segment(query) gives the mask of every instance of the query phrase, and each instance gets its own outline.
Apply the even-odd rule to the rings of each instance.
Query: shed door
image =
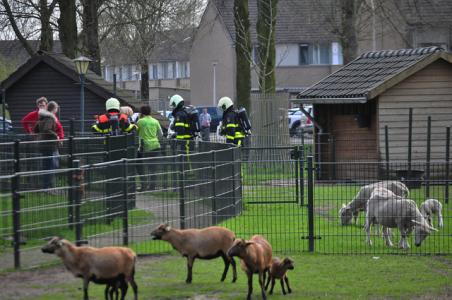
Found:
[[[378,156],[376,136],[376,126],[375,115],[371,115],[370,120],[369,127],[359,127],[359,121],[363,122],[367,120],[358,120],[358,115],[335,115],[333,118],[332,132],[335,139],[335,157],[336,161],[350,161],[377,160]]]

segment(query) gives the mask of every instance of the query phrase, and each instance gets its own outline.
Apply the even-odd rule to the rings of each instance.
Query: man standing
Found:
[[[177,141],[181,141],[179,143],[182,153],[189,154],[192,146],[190,141],[194,139],[196,132],[193,130],[189,115],[184,104],[184,100],[181,96],[176,94],[171,97],[170,100],[169,105],[172,110],[172,114],[174,118],[174,122],[170,125],[170,129],[175,132],[174,136]]]
[[[41,97],[36,100],[36,102],[37,108],[33,111],[27,114],[21,121],[21,123],[24,129],[28,134],[32,134],[35,126],[37,122],[39,119],[39,110],[47,110],[47,107],[48,101],[46,97]]]
[[[210,141],[210,131],[211,117],[209,113],[208,112],[207,108],[203,108],[203,112],[200,115],[201,131],[201,135],[202,141]]]
[[[140,111],[141,113],[141,117],[137,123],[140,144],[139,148],[138,157],[141,158],[156,157],[159,155],[161,146],[159,140],[163,135],[160,123],[156,119],[151,116],[151,108],[147,105],[141,107]],[[152,175],[156,173],[158,164],[155,160],[147,160],[149,161],[142,160],[138,168],[140,176],[141,186],[140,191],[145,191],[146,189],[155,190],[156,178]],[[149,180],[143,180],[146,174]],[[147,165],[147,172],[145,172],[146,167]]]
[[[238,112],[234,108],[233,101],[228,97],[222,97],[218,103],[218,108],[223,111],[223,117],[221,126],[220,131],[220,135],[225,135],[227,143],[231,143],[240,146],[242,146],[245,135],[246,137],[245,130],[246,130],[240,122]]]

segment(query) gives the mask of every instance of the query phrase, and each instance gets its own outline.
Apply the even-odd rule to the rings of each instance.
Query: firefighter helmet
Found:
[[[106,111],[115,110],[120,111],[120,103],[118,99],[114,98],[110,98],[106,101],[105,106],[106,104]]]
[[[221,110],[225,111],[232,106],[233,106],[233,101],[228,97],[223,97],[219,100],[218,104],[218,108],[223,109]]]
[[[169,102],[169,106],[174,109],[175,108],[179,106],[184,104],[184,100],[180,95],[176,94],[171,97]]]

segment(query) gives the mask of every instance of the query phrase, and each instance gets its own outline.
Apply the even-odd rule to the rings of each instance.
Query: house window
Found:
[[[342,52],[338,44],[339,43],[315,43],[311,44],[300,44],[299,49],[299,65],[324,65],[339,64],[342,60]]]
[[[179,63],[180,71],[180,77],[183,78],[187,78],[188,76],[188,66],[187,62],[181,62]]]
[[[132,65],[127,65],[126,68],[126,80],[132,80]]]
[[[162,63],[163,78],[161,79],[167,79],[168,77],[168,63]]]
[[[282,44],[280,45],[276,45],[276,65],[279,66],[297,66],[299,61],[299,57],[298,46],[297,44]]]
[[[151,67],[151,79],[156,80],[158,79],[158,66],[156,64],[152,64]]]

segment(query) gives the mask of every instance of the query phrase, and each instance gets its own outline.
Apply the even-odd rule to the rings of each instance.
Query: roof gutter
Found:
[[[292,99],[288,101],[290,101],[295,104],[363,104],[367,102],[369,98],[365,97],[355,97],[351,98],[312,98]]]

